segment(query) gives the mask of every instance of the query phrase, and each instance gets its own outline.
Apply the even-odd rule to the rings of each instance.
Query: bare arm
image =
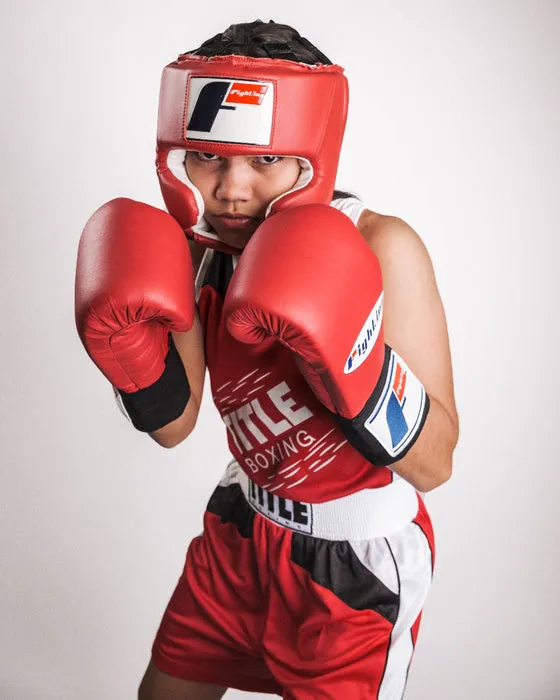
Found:
[[[181,358],[188,378],[191,394],[182,416],[149,434],[161,446],[168,448],[174,447],[187,438],[194,428],[197,420],[203,394],[206,365],[204,354],[204,342],[203,331],[199,316],[197,311],[191,330],[184,333],[172,333],[173,340]],[[189,241],[189,245],[195,276],[200,266],[205,249],[203,246]]]
[[[381,264],[384,288],[384,322],[385,342],[400,355],[423,385],[430,399],[430,409],[423,429],[414,445],[404,457],[391,465],[391,469],[415,486],[420,492],[427,492],[442,484],[451,476],[453,452],[458,439],[458,418],[455,403],[449,341],[444,309],[437,287],[434,271],[428,252],[417,233],[402,220],[365,211],[360,220],[359,228]]]

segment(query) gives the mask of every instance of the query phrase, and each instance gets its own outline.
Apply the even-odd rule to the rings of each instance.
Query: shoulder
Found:
[[[370,248],[379,259],[384,275],[399,271],[401,275],[407,271],[416,275],[423,273],[428,277],[433,277],[433,268],[429,253],[423,241],[416,231],[402,219],[395,216],[384,215],[367,209],[361,214],[357,226]]]
[[[365,240],[374,252],[381,251],[387,248],[400,248],[407,247],[426,250],[424,243],[414,229],[402,219],[395,216],[386,215],[365,209],[358,220],[357,226]]]

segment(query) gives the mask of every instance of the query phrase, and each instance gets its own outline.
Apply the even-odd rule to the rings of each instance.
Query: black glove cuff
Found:
[[[169,333],[169,348],[164,371],[158,380],[148,387],[129,393],[119,390],[123,405],[131,421],[136,429],[143,432],[152,432],[164,426],[181,416],[188,402],[191,392],[184,366],[170,334]]]
[[[419,412],[415,415],[416,421],[404,430],[406,437],[405,446],[399,449],[396,454],[391,454],[376,437],[375,432],[366,428],[366,422],[381,409],[387,414],[387,423],[392,422],[387,411],[386,396],[391,393],[388,382],[393,383],[394,374],[390,374],[397,354],[386,344],[383,368],[378,381],[371,395],[358,415],[353,418],[345,418],[337,414],[333,414],[334,419],[352,446],[367,460],[376,466],[388,466],[401,459],[405,456],[415,443],[425,423],[430,407],[430,400],[427,394],[409,370],[409,385],[415,380],[417,385],[422,388],[416,398],[412,396],[406,400],[416,401]],[[398,403],[393,395],[393,406]]]

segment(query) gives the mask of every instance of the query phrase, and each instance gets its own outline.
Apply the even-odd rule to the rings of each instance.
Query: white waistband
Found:
[[[312,504],[281,498],[277,495],[266,491],[252,482],[237,462],[231,461],[219,485],[227,486],[236,482],[240,485],[247,500],[254,510],[279,525],[314,537],[331,540],[362,540],[387,536],[403,528],[414,519],[418,511],[418,495],[413,486],[398,476],[391,485],[374,489],[365,489],[350,495],[322,503]]]

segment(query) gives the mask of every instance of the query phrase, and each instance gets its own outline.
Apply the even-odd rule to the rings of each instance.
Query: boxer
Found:
[[[449,479],[458,430],[445,316],[428,253],[416,233],[404,221],[368,210],[359,198],[334,190],[347,111],[348,87],[344,72],[290,26],[255,22],[231,27],[170,64],[163,70],[158,120],[157,172],[168,213],[123,198],[105,204],[87,223],[80,243],[76,284],[76,321],[86,350],[114,387],[121,408],[135,427],[168,448],[181,443],[195,428],[207,367],[214,403],[225,425],[232,460],[206,506],[203,532],[188,548],[185,565],[159,627],[139,693],[140,699],[221,698],[227,688],[274,693],[290,698],[402,698],[434,565],[434,533],[422,495]]]

